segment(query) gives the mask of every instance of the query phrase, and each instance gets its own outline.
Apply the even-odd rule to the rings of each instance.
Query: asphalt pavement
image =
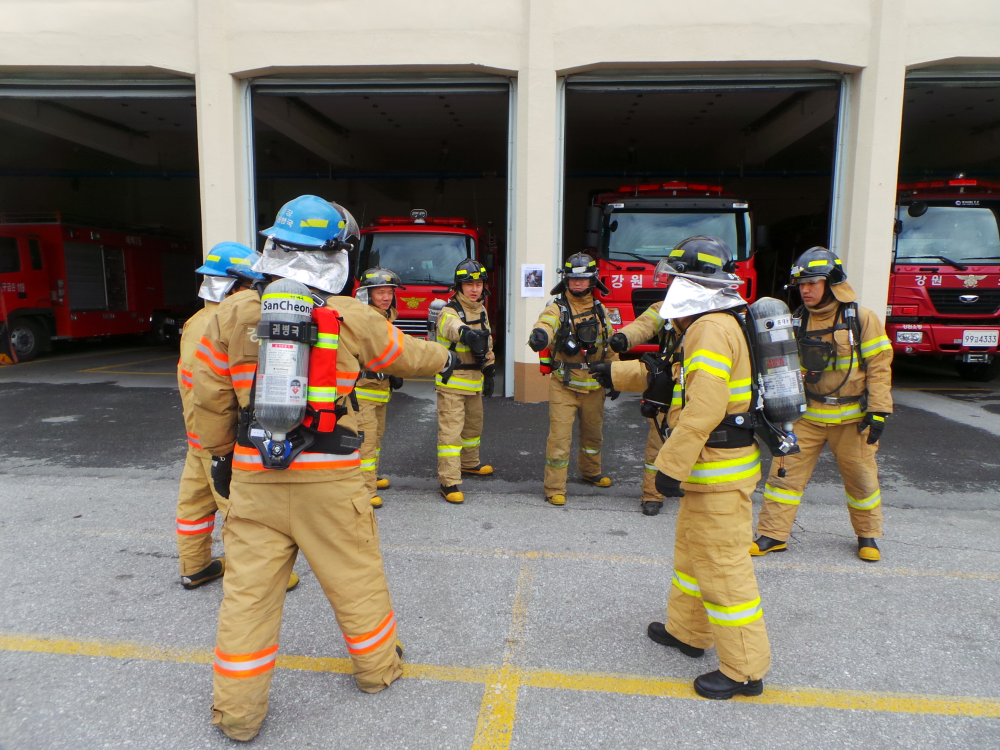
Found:
[[[541,486],[548,406],[488,399],[481,455],[498,470],[494,477],[466,479],[467,503],[451,507],[435,491],[436,418],[432,383],[409,381],[391,402],[381,471],[394,482],[376,519],[408,667],[403,679],[375,697],[359,693],[348,673],[347,652],[329,606],[304,558],[295,565],[303,584],[287,598],[269,716],[254,748],[745,748],[1000,747],[1000,385],[960,382],[946,365],[902,362],[894,374],[897,412],[889,421],[880,455],[886,533],[880,564],[858,561],[835,461],[825,453],[804,498],[789,551],[755,560],[774,659],[763,697],[725,702],[699,700],[689,686],[692,678],[717,666],[715,651],[692,660],[646,639],[646,624],[663,618],[670,583],[675,504],[653,519],[639,514],[638,501],[646,430],[632,395],[607,405],[603,467],[616,483],[606,491],[584,484],[572,469],[568,504],[559,510],[544,503]],[[177,484],[186,447],[171,349],[111,344],[66,348],[36,362],[0,369],[0,584],[0,748],[222,748],[233,744],[210,725],[211,658],[221,587],[213,583],[190,593],[179,586],[174,521]]]

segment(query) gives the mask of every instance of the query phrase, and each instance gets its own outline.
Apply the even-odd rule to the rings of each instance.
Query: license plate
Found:
[[[1000,335],[1000,330],[965,330],[963,333],[962,346],[982,347],[983,346],[997,346]]]

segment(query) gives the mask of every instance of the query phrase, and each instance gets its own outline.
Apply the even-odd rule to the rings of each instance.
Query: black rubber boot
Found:
[[[642,513],[647,516],[655,516],[659,514],[663,504],[662,502],[648,501],[643,501],[641,504]]]
[[[749,696],[760,696],[763,692],[763,680],[755,680],[740,682],[733,680],[724,674],[719,669],[710,673],[699,676],[694,682],[694,689],[702,697],[714,700],[727,700],[738,694]]]
[[[649,624],[647,630],[647,634],[650,639],[662,645],[678,649],[685,655],[694,658],[702,657],[704,653],[704,649],[694,647],[684,643],[673,636],[666,630],[663,623],[655,622]]]
[[[224,575],[225,571],[225,561],[222,557],[214,560],[204,569],[190,576],[182,576],[182,585],[185,590],[192,590],[208,582]]]
[[[866,562],[876,562],[880,560],[880,551],[877,545],[875,538],[868,538],[858,537],[858,555],[860,559]]]
[[[781,541],[765,536],[761,535],[752,543],[749,552],[750,556],[762,556],[770,552],[775,552],[787,550],[787,542]]]

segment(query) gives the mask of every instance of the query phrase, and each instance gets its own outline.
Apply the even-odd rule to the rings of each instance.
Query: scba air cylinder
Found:
[[[310,347],[306,340],[312,317],[314,301],[307,287],[301,283],[290,279],[278,279],[267,286],[263,292],[261,323],[259,327],[260,345],[254,406],[256,420],[261,427],[271,433],[271,441],[283,441],[289,431],[301,424],[306,412]]]
[[[806,402],[797,346],[790,311],[785,303],[775,298],[763,297],[748,308],[754,325],[753,332],[756,338],[756,363],[759,373],[764,405],[764,414],[770,422],[782,425],[786,431],[791,431],[792,423],[800,418],[806,407]]]

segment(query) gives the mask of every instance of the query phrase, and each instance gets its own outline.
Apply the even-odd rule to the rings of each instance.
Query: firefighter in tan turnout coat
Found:
[[[563,279],[550,291],[557,297],[544,309],[531,333],[528,344],[534,351],[539,352],[542,373],[550,373],[549,404],[550,428],[546,447],[544,489],[546,500],[554,505],[565,505],[568,468],[573,426],[578,412],[580,416],[578,466],[582,479],[604,489],[612,484],[611,478],[601,473],[605,390],[592,376],[589,369],[592,365],[617,360],[617,356],[607,346],[613,331],[602,304],[592,296],[595,285],[604,293],[608,291],[598,277],[596,262],[588,255],[579,253],[570,257],[560,270]]]
[[[683,240],[657,268],[657,278],[663,272],[674,276],[661,314],[673,323],[682,337],[680,362],[673,362],[673,396],[668,415],[669,434],[655,461],[657,490],[666,497],[680,497],[675,538],[673,583],[669,593],[666,623],[652,622],[647,629],[650,639],[695,658],[714,645],[718,651],[720,669],[697,677],[693,687],[701,696],[723,700],[738,694],[753,696],[763,693],[763,676],[770,666],[770,651],[753,564],[746,552],[752,539],[752,505],[750,496],[760,478],[760,452],[752,430],[727,425],[726,415],[746,413],[750,408],[751,365],[749,348],[740,324],[728,310],[740,310],[746,304],[733,289],[738,284],[731,249],[719,238],[698,236]],[[645,391],[648,384],[646,366],[638,360],[612,364],[610,385],[622,390]],[[606,370],[597,374],[604,381]]]
[[[437,342],[457,353],[460,362],[449,376],[438,374],[435,379],[437,398],[438,430],[438,479],[442,496],[450,503],[457,504],[464,502],[464,493],[460,490],[462,473],[487,477],[493,473],[493,467],[480,461],[480,449],[483,424],[483,396],[491,397],[494,389],[495,361],[490,325],[483,302],[486,293],[487,271],[477,260],[465,259],[456,268],[454,282],[454,296],[440,311],[436,326]]]
[[[223,532],[228,561],[215,650],[213,720],[230,738],[247,741],[257,734],[267,712],[269,688],[277,654],[285,584],[301,548],[333,608],[361,691],[379,692],[401,675],[402,649],[396,638],[396,622],[382,564],[377,525],[360,467],[357,409],[351,396],[361,370],[425,377],[453,366],[452,355],[439,344],[408,338],[371,307],[349,297],[329,297],[325,306],[335,314],[314,310],[312,319],[320,325],[318,341],[311,346],[308,421],[315,429],[320,452],[302,451],[284,471],[264,467],[264,455],[240,436],[261,440],[264,430],[255,427],[250,388],[237,388],[232,375],[256,368],[262,301],[256,290],[237,293],[220,305],[199,345],[201,356],[195,367],[195,423],[203,448],[213,453],[213,480],[221,495],[231,494],[228,518]],[[349,275],[346,247],[357,239],[357,225],[345,209],[314,196],[303,196],[285,205],[266,234],[269,239],[254,269],[268,276],[303,282],[318,301],[343,290]],[[332,361],[336,372],[313,377],[313,360]],[[324,432],[324,415],[337,414],[336,429]],[[275,300],[275,304],[303,304],[296,300]],[[333,406],[337,409],[314,410],[314,404]],[[334,326],[335,331],[324,333],[323,324]]]
[[[772,462],[757,527],[759,536],[751,546],[750,555],[758,556],[785,549],[804,492],[824,445],[829,444],[842,476],[851,523],[858,540],[858,557],[867,562],[877,562],[881,555],[875,539],[883,535],[881,500],[876,455],[887,417],[892,413],[891,378],[892,346],[878,317],[871,311],[856,304],[856,295],[848,283],[840,259],[828,249],[817,247],[804,252],[791,271],[791,284],[799,290],[804,304],[795,314],[806,392],[808,407],[794,429],[802,452]]]

